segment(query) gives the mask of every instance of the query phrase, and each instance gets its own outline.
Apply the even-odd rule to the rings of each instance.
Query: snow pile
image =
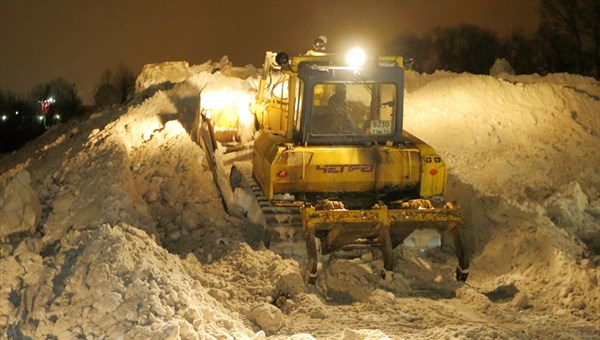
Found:
[[[14,338],[29,336],[33,338],[52,338],[104,337],[149,338],[156,336],[165,339],[194,338],[209,336],[223,336],[248,337],[254,334],[245,328],[241,320],[219,304],[208,294],[208,290],[186,273],[179,259],[160,247],[139,229],[122,224],[112,227],[106,224],[88,230],[69,232],[59,241],[46,245],[34,237],[24,238],[10,256],[2,259],[2,276],[8,279],[5,288],[13,288],[1,293],[11,301],[1,315],[21,318],[21,323],[3,322],[8,327],[4,335]]]
[[[316,286],[305,285],[299,264],[261,247],[250,224],[226,214],[202,149],[193,141],[199,94],[203,95],[205,113],[220,117],[240,133],[256,90],[257,72],[253,67],[236,68],[224,57],[220,62],[191,66],[184,62],[149,65],[138,78],[138,93],[127,106],[92,114],[88,120],[59,125],[17,152],[3,157],[0,168],[0,334],[7,338],[154,338],[357,339],[473,337],[508,338],[592,337],[598,334],[599,309],[598,235],[600,231],[598,84],[594,79],[568,75],[491,77],[439,72],[432,75],[406,74],[405,128],[434,146],[442,154],[450,169],[448,196],[462,204],[473,248],[473,265],[467,286],[453,281],[454,256],[438,248],[427,251],[401,246],[395,248],[395,271],[382,278],[383,261],[377,249],[350,255],[342,252],[323,257]],[[416,234],[411,242],[422,243]]]
[[[192,85],[180,84],[172,88],[169,95],[159,88],[146,90],[134,99],[129,107],[93,114],[88,121],[55,127],[41,138],[22,150],[3,159],[1,182],[3,223],[0,265],[2,272],[0,327],[4,336],[42,338],[55,336],[69,338],[80,336],[117,337],[157,337],[164,338],[218,336],[248,337],[254,335],[240,320],[219,311],[219,304],[203,292],[200,285],[184,271],[179,259],[166,251],[183,256],[193,256],[209,263],[226,253],[230,245],[241,240],[240,222],[232,219],[224,212],[209,169],[200,147],[189,138],[196,111],[198,88]],[[170,70],[173,65],[153,69]]]
[[[584,192],[593,210],[600,196],[599,188],[600,154],[599,144],[600,129],[598,117],[598,83],[588,78],[586,86],[574,88],[550,83],[538,82],[530,84],[519,82],[510,82],[497,78],[439,72],[426,78],[426,83],[413,88],[409,85],[405,108],[405,128],[426,140],[440,151],[454,174],[483,194],[502,196],[520,203],[543,205],[543,201],[566,184],[577,182]],[[417,77],[417,83],[424,81],[422,76],[409,75],[407,84],[411,84],[411,77]]]
[[[431,75],[408,74],[405,110],[405,128],[434,146],[443,156],[450,167],[449,196],[458,200],[464,208],[473,246],[475,274],[481,270],[482,281],[470,280],[472,284],[491,289],[493,285],[518,282],[518,287],[535,297],[537,304],[545,304],[558,313],[572,312],[581,315],[598,315],[600,302],[598,291],[598,272],[593,270],[599,264],[600,204],[600,157],[599,84],[595,79],[566,75],[506,77],[513,80],[474,75],[437,72]],[[558,305],[553,303],[564,287],[570,287],[572,298]],[[540,294],[539,285],[546,287]]]

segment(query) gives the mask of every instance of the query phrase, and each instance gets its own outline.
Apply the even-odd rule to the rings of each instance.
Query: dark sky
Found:
[[[265,51],[284,51],[294,54],[306,51],[314,38],[320,35],[328,36],[330,50],[336,48],[342,50],[351,45],[360,44],[372,49],[387,44],[397,35],[409,32],[420,34],[436,26],[449,26],[466,23],[493,30],[502,36],[516,30],[531,34],[540,22],[537,10],[539,0],[366,1],[104,1],[14,1],[0,0],[0,88],[22,94],[36,85],[62,77],[73,83],[86,102],[91,102],[94,89],[104,71],[110,68],[115,70],[121,62],[138,74],[144,64],[182,59],[192,64],[199,64],[209,60],[217,61],[226,54],[236,67],[250,64],[261,66]]]

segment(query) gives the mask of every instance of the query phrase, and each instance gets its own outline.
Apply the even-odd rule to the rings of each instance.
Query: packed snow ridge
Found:
[[[384,263],[378,250],[366,251],[357,259],[335,254],[325,258],[315,287],[303,282],[299,263],[276,255],[252,239],[253,226],[244,218],[226,214],[203,151],[191,138],[201,93],[203,107],[209,107],[221,124],[235,126],[247,119],[258,85],[258,72],[254,67],[234,68],[225,56],[221,61],[192,66],[182,61],[147,65],[137,79],[135,97],[126,105],[93,113],[88,117],[55,126],[19,151],[0,157],[0,337],[12,339],[30,338],[271,339],[594,338],[600,334],[600,146],[600,85],[595,79],[566,74],[516,76],[500,61],[488,76],[437,71],[433,74],[406,73],[404,128],[438,149],[450,168],[447,196],[462,205],[472,246],[472,267],[467,285],[453,281],[454,256],[439,248],[425,249],[400,246],[395,249],[395,272],[384,279],[378,275]]]

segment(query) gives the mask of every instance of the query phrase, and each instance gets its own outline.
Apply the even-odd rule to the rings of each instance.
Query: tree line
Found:
[[[93,109],[109,107],[113,105],[123,104],[132,97],[135,89],[135,74],[122,64],[113,72],[110,68],[103,72],[97,85],[94,97],[95,106],[91,107],[84,106],[74,84],[63,78],[58,78],[48,83],[36,85],[25,95],[19,95],[7,90],[0,90],[0,154],[18,149],[28,141],[40,135],[53,125],[66,121],[74,117],[81,116]]]
[[[541,19],[539,26],[533,35],[529,36],[516,32],[504,38],[500,38],[494,32],[470,25],[461,25],[453,27],[437,27],[420,36],[412,34],[399,36],[386,47],[386,52],[398,55],[403,55],[414,60],[412,67],[416,71],[430,73],[436,70],[446,70],[456,72],[466,72],[478,74],[488,74],[497,58],[507,59],[516,74],[542,74],[564,72],[594,77],[600,80],[600,0],[542,0],[539,11]]]

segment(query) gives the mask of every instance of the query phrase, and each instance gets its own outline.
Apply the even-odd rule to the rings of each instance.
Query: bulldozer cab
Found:
[[[292,83],[296,83],[296,104],[294,115],[293,141],[297,144],[319,145],[360,144],[384,144],[389,141],[400,142],[402,137],[403,70],[399,67],[384,67],[377,65],[363,68],[337,67],[307,63],[299,64],[297,78],[290,79]]]

